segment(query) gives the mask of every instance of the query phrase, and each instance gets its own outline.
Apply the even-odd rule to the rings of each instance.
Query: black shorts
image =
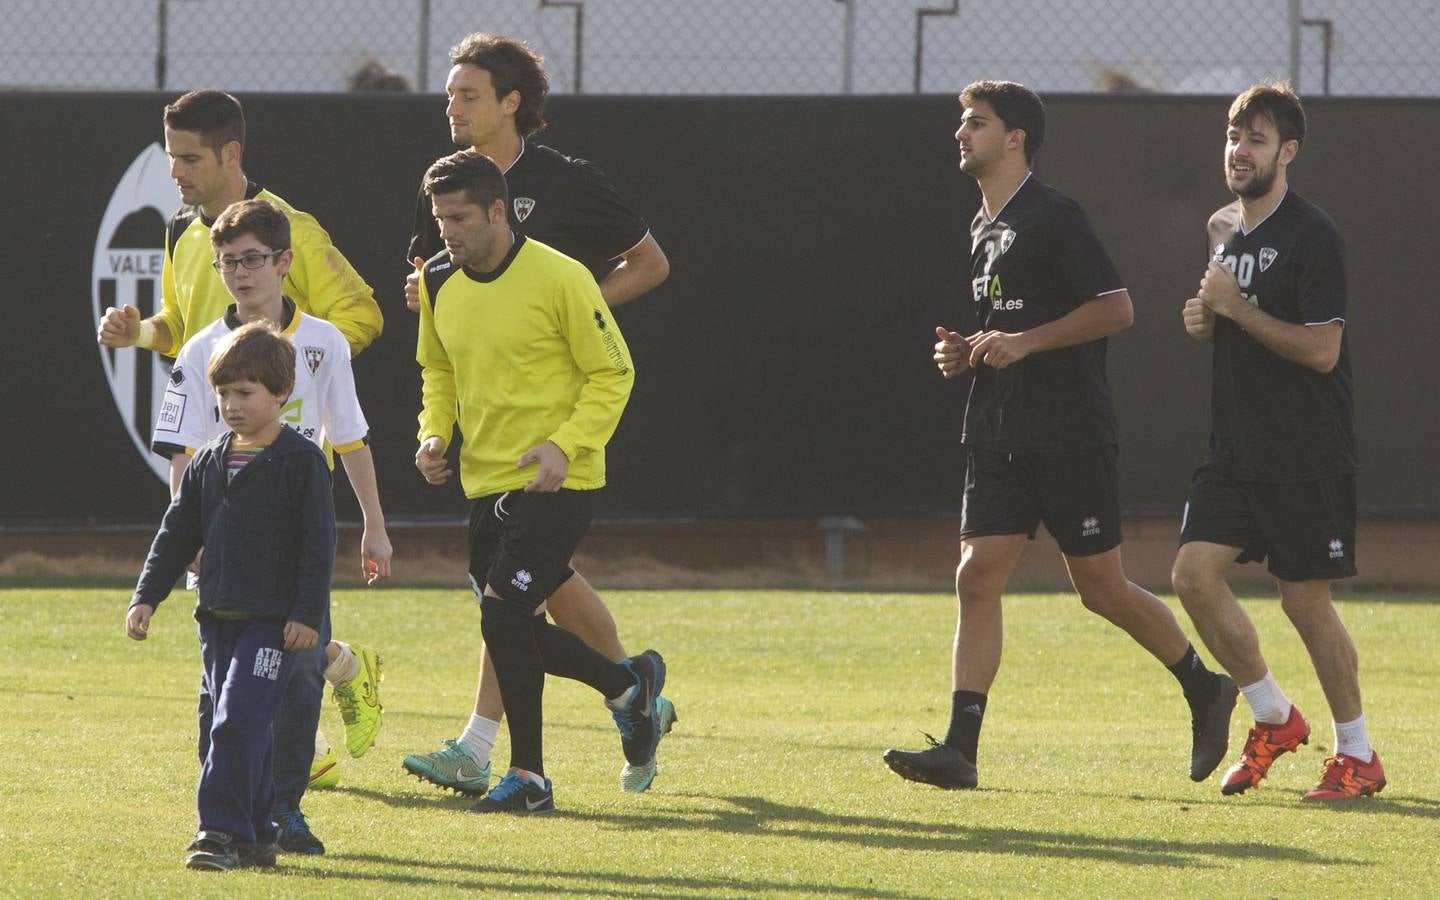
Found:
[[[1026,533],[1032,540],[1042,522],[1067,556],[1089,556],[1105,552],[1121,544],[1117,465],[1118,449],[1112,445],[1073,451],[1010,454],[977,448],[969,449],[962,510],[961,538]]]
[[[1336,476],[1311,482],[1288,484],[1247,483],[1237,480],[1228,464],[1209,460],[1196,470],[1190,487],[1181,527],[1180,544],[1202,541],[1241,549],[1236,562],[1268,561],[1268,572],[1284,581],[1332,580],[1355,575],[1356,476]]]
[[[472,501],[469,522],[469,574],[478,600],[487,584],[501,597],[536,608],[574,573],[569,563],[593,516],[595,490],[564,490],[528,493],[519,490],[485,496]]]

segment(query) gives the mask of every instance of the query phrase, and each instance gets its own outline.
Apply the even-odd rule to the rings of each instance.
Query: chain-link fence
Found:
[[[1440,96],[1440,2],[1429,0],[811,0],[248,0],[244,5],[213,0],[0,0],[0,88],[135,90],[219,86],[238,91],[323,92],[357,89],[442,89],[448,48],[470,30],[488,30],[522,37],[546,55],[555,92],[598,94],[798,94],[950,92],[976,78],[1010,78],[1050,93],[1134,90],[1187,93],[1231,93],[1261,78],[1287,77],[1305,94]]]

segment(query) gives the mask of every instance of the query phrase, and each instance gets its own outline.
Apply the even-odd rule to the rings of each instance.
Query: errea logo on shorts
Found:
[[[253,676],[274,681],[278,679],[282,658],[282,651],[275,648],[262,647],[257,650],[253,670]]]
[[[1093,536],[1100,534],[1100,522],[1097,517],[1091,516],[1084,519],[1081,524],[1083,536]]]
[[[1329,557],[1333,559],[1343,558],[1344,554],[1344,544],[1340,539],[1334,538],[1328,543],[1329,551]]]
[[[528,570],[522,569],[517,571],[511,581],[513,586],[522,591],[527,591],[534,578]]]

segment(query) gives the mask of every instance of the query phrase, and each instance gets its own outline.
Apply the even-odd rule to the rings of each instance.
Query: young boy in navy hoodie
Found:
[[[188,868],[217,870],[274,865],[277,833],[272,817],[275,794],[272,772],[272,725],[290,675],[289,654],[314,648],[326,613],[334,563],[335,529],[331,482],[326,460],[317,446],[278,421],[295,381],[295,347],[268,322],[254,322],[236,329],[214,355],[207,372],[229,431],[193,456],[150,549],[126,616],[127,636],[144,641],[151,616],[203,545],[205,552],[195,609],[206,685],[214,704],[199,723],[203,744],[208,743],[197,793],[199,832],[187,851]]]

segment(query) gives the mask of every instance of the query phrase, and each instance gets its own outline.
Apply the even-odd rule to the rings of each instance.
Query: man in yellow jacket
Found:
[[[509,773],[473,807],[474,813],[552,811],[554,790],[543,766],[541,700],[546,673],[582,681],[601,692],[619,727],[627,763],[650,769],[662,731],[656,727],[656,698],[665,683],[666,664],[654,650],[614,663],[568,631],[546,621],[545,601],[573,572],[568,563],[592,518],[596,494],[605,482],[605,447],[620,419],[635,379],[628,349],[593,278],[583,264],[512,230],[506,216],[509,192],[500,169],[485,155],[469,148],[435,162],[423,181],[445,248],[425,263],[421,280],[417,359],[423,370],[416,466],[430,484],[444,484],[453,473],[445,453],[456,425],[460,429],[459,480],[471,505],[469,521],[469,573],[482,610],[481,630],[495,667],[509,724],[512,757]]]
[[[334,245],[319,221],[247,178],[241,166],[246,137],[245,115],[239,99],[221,90],[200,90],[186,93],[165,107],[163,118],[165,147],[182,204],[167,223],[162,273],[162,308],[155,316],[143,319],[135,307],[109,308],[101,319],[96,340],[108,347],[141,347],[174,358],[189,339],[221,318],[234,300],[216,269],[210,227],[228,206],[246,199],[265,199],[283,211],[290,225],[292,259],[280,287],[300,311],[332,323],[346,339],[352,358],[382,333],[382,314],[370,288]],[[330,681],[347,730],[346,746],[352,756],[361,757],[373,744],[382,719],[379,698],[380,659],[373,649],[330,640],[289,683],[287,702],[277,722],[275,774],[278,812],[291,814],[279,845],[286,851],[310,854],[323,853],[323,845],[310,831],[298,807],[308,785],[335,771],[333,755],[315,759],[323,683]],[[362,568],[367,578],[388,572],[393,551],[382,517],[366,515],[361,543]],[[183,454],[171,461],[171,491],[177,491],[185,460]]]

